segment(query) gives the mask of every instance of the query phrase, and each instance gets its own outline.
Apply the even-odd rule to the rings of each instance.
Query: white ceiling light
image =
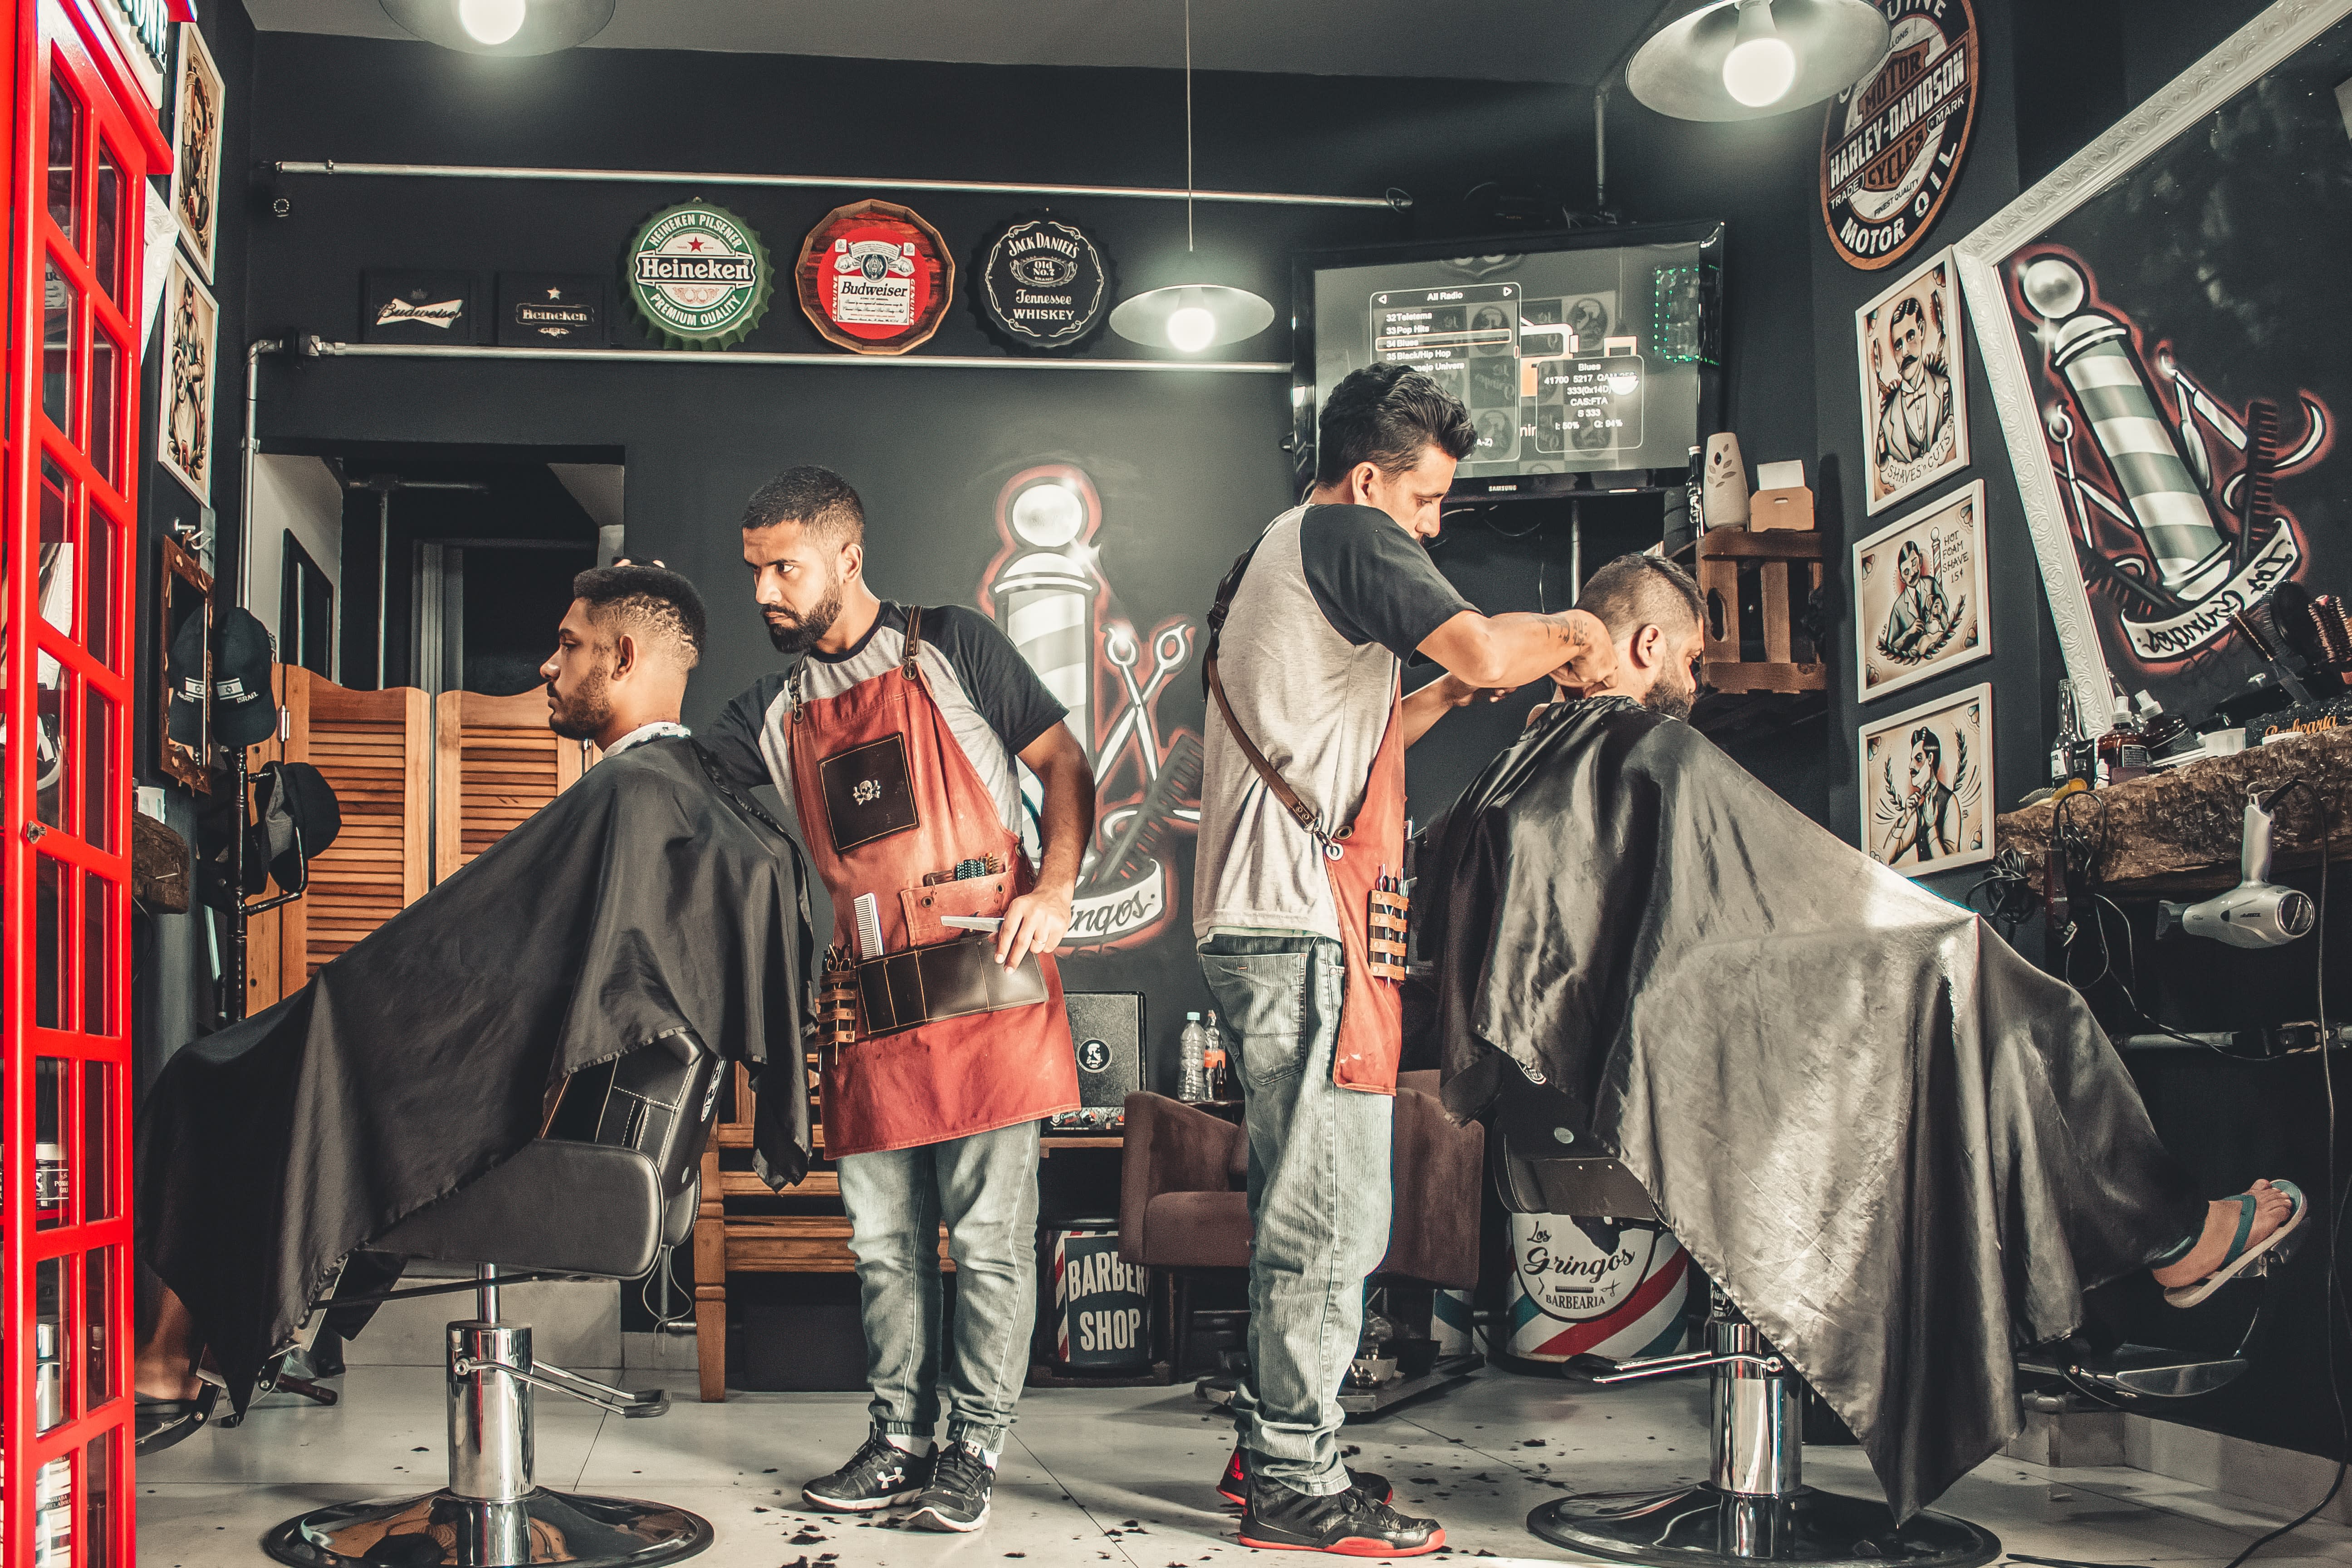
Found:
[[[1190,354],[1256,336],[1273,322],[1276,310],[1268,300],[1244,289],[1201,280],[1195,258],[1192,204],[1193,158],[1190,0],[1184,2],[1187,251],[1176,282],[1133,295],[1114,308],[1108,323],[1117,334],[1137,343]]]
[[[617,0],[379,0],[383,11],[395,24],[418,37],[461,52],[504,56],[540,55],[573,47],[596,35],[612,20]]]
[[[1892,34],[1882,10],[1868,0],[1717,0],[1664,27],[1644,43],[1626,68],[1626,83],[1637,100],[1660,113],[1695,121],[1738,121],[1777,114],[1822,100],[1853,85],[1885,55]]]
[[[527,16],[527,0],[457,0],[460,25],[478,43],[493,47],[509,43],[520,29]]]

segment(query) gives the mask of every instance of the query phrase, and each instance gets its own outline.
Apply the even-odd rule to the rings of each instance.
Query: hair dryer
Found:
[[[2250,792],[2243,822],[2241,884],[2226,892],[2192,905],[2160,900],[2155,935],[2161,938],[2176,929],[2245,949],[2283,945],[2312,931],[2316,913],[2313,900],[2304,891],[2271,884],[2267,879],[2272,859],[2272,818],[2263,792]]]

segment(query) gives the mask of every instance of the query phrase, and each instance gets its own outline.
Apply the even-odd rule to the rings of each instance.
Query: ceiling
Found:
[[[1664,7],[1646,0],[1454,0],[1437,7],[1423,0],[1193,0],[1194,64],[1204,70],[1531,81],[1586,85],[1594,82]],[[614,18],[590,47],[707,50],[991,64],[1173,68],[1183,63],[1182,0],[902,0],[891,5],[839,5],[836,0],[619,0]],[[244,0],[257,27],[268,30],[405,39],[375,0]]]

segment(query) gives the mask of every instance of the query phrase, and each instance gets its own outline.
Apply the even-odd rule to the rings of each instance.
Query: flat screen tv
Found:
[[[1303,472],[1312,472],[1317,420],[1328,391],[1351,370],[1387,360],[1424,368],[1470,409],[1478,446],[1458,467],[1453,498],[1485,500],[1675,487],[1687,482],[1689,450],[1717,428],[1724,224],[1697,221],[1367,247],[1304,253],[1294,258],[1296,455]]]

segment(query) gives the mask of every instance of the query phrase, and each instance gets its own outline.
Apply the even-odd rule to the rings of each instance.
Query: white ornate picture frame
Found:
[[[1994,772],[1991,684],[1986,681],[1895,714],[1868,721],[1858,731],[1862,848],[1874,859],[1906,875],[1930,875],[1982,863],[1993,858]]]
[[[1948,247],[1932,255],[1855,311],[1855,342],[1865,458],[1864,482],[1866,513],[1874,516],[1966,468],[1970,460],[1968,422],[1966,358],[1960,292],[1953,253]]]
[[[2001,267],[2006,258],[2056,222],[2102,195],[2212,112],[2300,51],[2352,11],[2352,0],[2277,0],[2272,5],[1954,247],[1960,279],[2013,471],[2067,674],[2078,690],[2107,692],[2111,679],[2052,460],[2036,385],[2013,327]],[[2093,736],[2113,728],[2103,704],[2090,704],[2081,721]]]
[[[1857,703],[1868,703],[1990,656],[1983,482],[1979,479],[1890,523],[1852,546]]]
[[[215,279],[218,234],[219,183],[225,97],[224,80],[196,23],[177,25],[178,50],[173,136],[175,152],[171,181],[171,202],[179,227],[179,240],[198,276],[209,285]]]

